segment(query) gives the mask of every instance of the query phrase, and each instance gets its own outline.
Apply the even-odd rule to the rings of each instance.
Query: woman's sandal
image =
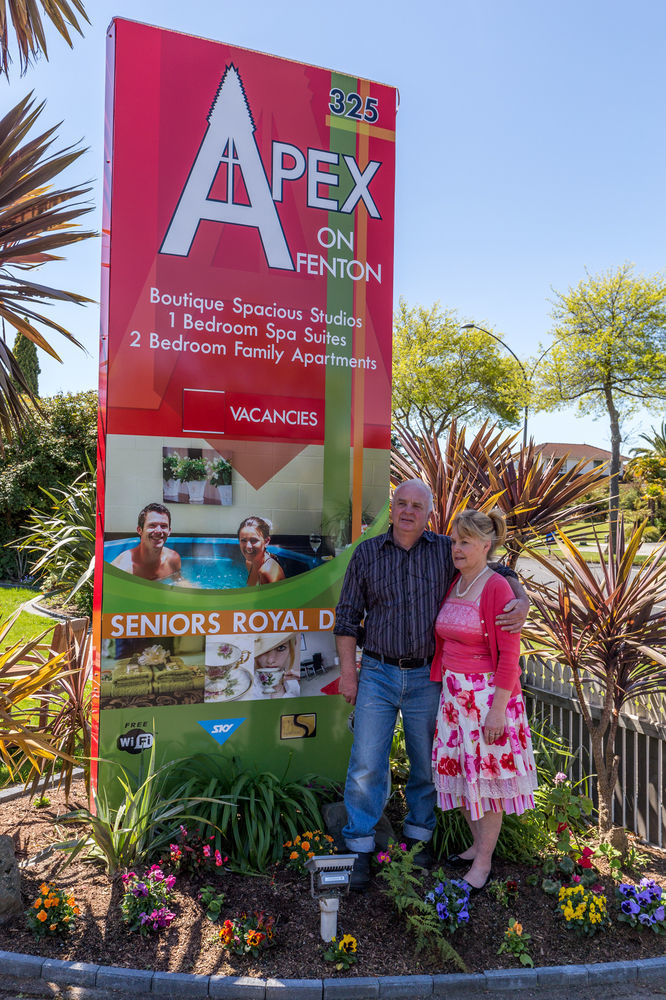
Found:
[[[495,877],[494,873],[491,869],[483,885],[478,887],[471,885],[467,880],[463,880],[469,887],[470,891],[469,893],[470,897],[477,895],[485,891],[489,884]]]
[[[474,858],[463,858],[458,854],[450,854],[446,859],[446,865],[450,867],[457,868],[468,867],[473,862]]]

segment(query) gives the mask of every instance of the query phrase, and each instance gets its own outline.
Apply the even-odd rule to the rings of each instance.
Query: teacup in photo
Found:
[[[242,650],[233,644],[223,639],[223,641],[216,641],[212,648],[207,642],[206,659],[206,674],[211,679],[226,679],[231,672],[249,659],[251,653],[246,649]]]
[[[298,675],[297,633],[265,633],[256,637],[254,655],[254,691],[260,697],[267,697],[285,693],[285,675]]]

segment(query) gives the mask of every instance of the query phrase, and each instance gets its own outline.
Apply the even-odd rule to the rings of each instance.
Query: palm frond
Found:
[[[44,20],[50,23],[71,48],[72,44],[71,29],[82,35],[82,20],[89,22],[82,0],[0,0],[0,72],[9,75],[9,66],[12,59],[10,48],[13,42],[17,48],[21,73],[25,72],[30,63],[40,53],[48,59],[47,43]]]
[[[53,331],[80,347],[79,342],[67,329],[43,312],[43,306],[59,302],[82,304],[92,300],[80,294],[34,282],[29,275],[43,263],[59,259],[54,251],[94,235],[92,231],[81,229],[78,220],[93,207],[83,199],[91,188],[85,186],[53,187],[53,183],[60,173],[73,164],[85,150],[71,146],[59,152],[52,151],[57,125],[32,138],[27,138],[45,106],[28,95],[0,119],[0,321],[18,331],[57,360],[59,355],[42,330]],[[31,416],[28,401],[38,404],[22,376],[17,361],[3,339],[0,343],[0,453],[3,439],[9,440]],[[48,0],[49,17],[59,7],[70,9],[62,0]],[[0,0],[0,41],[6,16],[5,3]],[[12,8],[33,9],[35,0],[27,4],[12,4]]]

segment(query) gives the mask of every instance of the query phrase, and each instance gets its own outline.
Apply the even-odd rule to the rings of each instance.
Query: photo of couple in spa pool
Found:
[[[305,572],[321,564],[326,556],[326,542],[319,533],[275,537],[273,525],[268,518],[252,514],[241,519],[235,536],[188,536],[173,534],[172,513],[164,503],[151,502],[138,513],[135,535],[107,540],[104,546],[104,560],[122,571],[143,579],[169,585],[208,589],[221,589],[265,586]]]

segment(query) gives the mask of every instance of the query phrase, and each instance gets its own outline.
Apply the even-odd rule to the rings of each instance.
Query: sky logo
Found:
[[[224,744],[227,740],[240,726],[245,721],[244,717],[239,719],[213,720],[203,721],[199,721],[199,725],[215,740],[220,744]]]

